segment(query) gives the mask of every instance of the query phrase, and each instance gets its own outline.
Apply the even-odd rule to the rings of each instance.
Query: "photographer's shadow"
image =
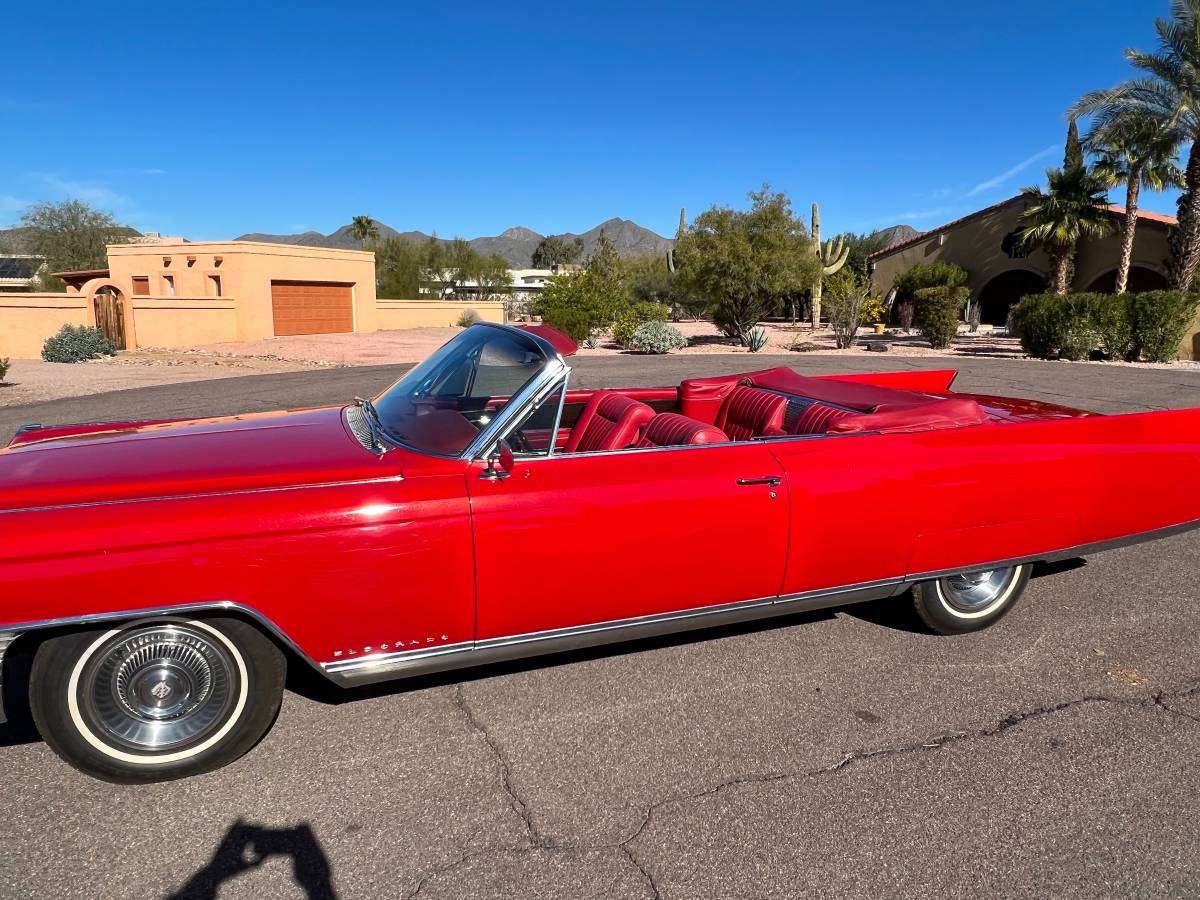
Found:
[[[221,884],[259,867],[273,857],[291,857],[293,880],[311,900],[331,900],[336,897],[332,884],[330,864],[310,825],[305,822],[291,828],[277,829],[251,825],[239,819],[228,830],[207,864],[199,870],[180,888],[167,896],[167,900],[215,900]]]

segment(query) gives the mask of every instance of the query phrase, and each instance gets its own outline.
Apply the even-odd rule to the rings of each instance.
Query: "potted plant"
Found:
[[[883,321],[887,312],[886,305],[880,296],[870,295],[863,300],[860,312],[860,321],[862,325],[872,327],[875,334],[883,334],[886,328]]]

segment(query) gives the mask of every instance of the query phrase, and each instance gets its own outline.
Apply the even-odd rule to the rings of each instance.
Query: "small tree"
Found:
[[[862,314],[862,308],[870,290],[869,282],[861,279],[853,269],[845,268],[825,279],[825,302],[827,317],[834,332],[837,349],[848,349],[854,345]]]
[[[135,232],[119,225],[109,213],[97,210],[78,200],[67,200],[59,203],[40,203],[33,206],[22,215],[22,223],[26,230],[26,243],[31,253],[45,258],[47,272],[103,268],[107,266],[107,245],[126,242]],[[42,276],[43,287],[47,289],[62,289],[61,282]]]
[[[569,240],[559,236],[550,236],[542,239],[533,252],[531,258],[531,265],[535,268],[552,268],[557,265],[576,263],[582,258],[583,250],[583,240],[579,237],[575,237]]]
[[[557,328],[577,341],[585,340],[592,332],[610,326],[627,300],[619,284],[606,280],[593,270],[587,269],[557,276],[549,279],[536,303],[536,310],[544,322]]]
[[[803,222],[793,214],[789,198],[766,187],[750,194],[751,208],[741,212],[725,207],[713,207],[700,215],[681,233],[674,248],[674,261],[683,294],[706,299],[714,305],[714,322],[728,335],[745,345],[747,334],[768,308],[809,287],[818,275],[819,262]]]

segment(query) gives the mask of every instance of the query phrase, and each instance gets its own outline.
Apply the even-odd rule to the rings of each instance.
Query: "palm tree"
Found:
[[[1184,175],[1184,190],[1178,202],[1178,226],[1171,235],[1172,256],[1169,268],[1169,279],[1173,289],[1188,290],[1200,264],[1200,0],[1172,0],[1172,17],[1156,19],[1155,26],[1159,41],[1159,52],[1151,53],[1130,49],[1124,54],[1135,68],[1147,74],[1116,87],[1087,94],[1071,108],[1069,115],[1096,114],[1098,127],[1104,127],[1129,111],[1139,111],[1162,123],[1166,131],[1180,143],[1191,143]]]
[[[1047,169],[1048,190],[1044,192],[1037,186],[1024,188],[1023,193],[1029,203],[1021,219],[1022,229],[1020,237],[1024,245],[1043,247],[1050,256],[1053,268],[1053,289],[1056,294],[1065,295],[1069,289],[1076,247],[1081,239],[1102,237],[1111,232],[1113,226],[1107,208],[1107,187],[1102,179],[1083,166],[1073,166],[1067,169]]]
[[[353,217],[348,232],[350,237],[364,244],[369,240],[373,241],[378,239],[380,235],[379,230],[373,219],[369,216],[360,215]]]
[[[1177,135],[1167,128],[1165,121],[1152,115],[1146,110],[1126,107],[1117,109],[1105,122],[1092,128],[1087,139],[1088,148],[1097,156],[1092,171],[1110,187],[1125,185],[1126,196],[1120,257],[1115,290],[1118,295],[1126,291],[1134,246],[1140,190],[1144,187],[1150,190],[1161,191],[1170,186],[1182,186],[1182,174],[1176,164],[1179,144]]]

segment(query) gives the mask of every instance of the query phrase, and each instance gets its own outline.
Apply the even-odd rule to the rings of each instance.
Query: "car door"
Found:
[[[475,547],[478,641],[778,596],[786,562],[788,513],[782,468],[763,444],[751,442],[700,446],[517,458],[505,478],[488,478],[483,462],[474,463],[467,476]]]

